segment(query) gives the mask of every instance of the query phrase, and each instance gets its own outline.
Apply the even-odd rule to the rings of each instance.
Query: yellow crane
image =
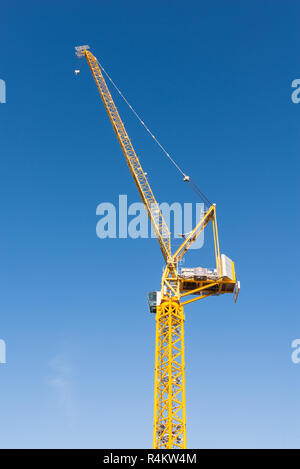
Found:
[[[178,448],[186,449],[186,408],[185,385],[184,330],[184,305],[214,295],[233,293],[236,301],[240,287],[240,283],[236,279],[234,263],[225,254],[220,255],[215,203],[211,205],[203,212],[202,218],[186,237],[175,253],[171,253],[171,239],[170,232],[144,172],[107,86],[99,63],[95,56],[91,53],[88,46],[79,46],[75,48],[77,56],[86,58],[131,173],[147,212],[159,243],[165,262],[160,291],[149,293],[148,298],[150,310],[156,317],[154,405],[153,447],[165,449]],[[178,269],[179,263],[191,246],[210,222],[212,223],[216,267],[210,270],[202,267]],[[185,176],[185,180],[189,180],[189,176]]]

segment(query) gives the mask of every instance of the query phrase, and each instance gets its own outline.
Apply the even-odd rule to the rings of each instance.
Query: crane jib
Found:
[[[164,257],[166,261],[171,257],[171,247],[170,232],[161,212],[158,204],[153,194],[144,171],[136,154],[114,102],[106,84],[97,60],[90,51],[85,50],[84,53],[94,77],[95,81],[117,137],[134,180],[145,206],[161,248]]]

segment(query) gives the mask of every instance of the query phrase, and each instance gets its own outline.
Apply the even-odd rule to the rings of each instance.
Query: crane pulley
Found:
[[[187,234],[179,248],[172,255],[171,246],[171,234],[149,184],[146,174],[143,170],[108,88],[97,59],[89,50],[89,45],[75,47],[77,56],[86,58],[131,173],[152,224],[166,264],[163,273],[160,291],[150,293],[148,297],[150,311],[156,314],[155,370],[153,444],[153,448],[186,448],[186,414],[185,381],[184,334],[184,305],[214,295],[218,295],[226,293],[234,293],[236,299],[239,291],[240,285],[236,278],[234,263],[224,254],[220,255],[215,204],[211,204],[206,198],[208,205],[202,217],[191,232]],[[202,232],[211,221],[213,229],[216,268],[212,270],[199,267],[193,268],[183,268],[179,271],[178,264]],[[191,183],[195,191],[203,195],[189,177],[180,170],[184,176],[184,180]],[[192,295],[190,299],[185,298]]]

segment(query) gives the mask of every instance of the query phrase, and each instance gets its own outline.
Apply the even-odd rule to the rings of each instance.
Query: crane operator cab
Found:
[[[157,311],[157,306],[159,306],[161,302],[161,291],[151,291],[153,292],[149,292],[147,296],[148,297],[148,301],[150,313],[154,313],[154,315]]]

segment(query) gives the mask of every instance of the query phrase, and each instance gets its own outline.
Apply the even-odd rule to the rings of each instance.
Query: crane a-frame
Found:
[[[226,255],[220,255],[215,203],[205,210],[202,217],[195,227],[186,237],[175,253],[171,253],[171,239],[169,230],[143,170],[104,79],[99,62],[89,50],[89,46],[79,46],[75,48],[77,57],[85,57],[92,73],[107,112],[121,147],[133,178],[145,207],[158,240],[165,262],[165,266],[162,277],[160,292],[151,292],[148,296],[150,311],[156,314],[155,370],[153,444],[153,448],[186,448],[186,408],[185,385],[184,330],[184,305],[214,295],[229,293],[234,293],[236,300],[239,290],[239,283],[236,279],[234,264]],[[204,229],[210,222],[212,223],[216,265],[215,269],[211,270],[203,268],[182,268],[179,272],[178,263],[183,257]],[[188,299],[189,294],[193,297]]]

